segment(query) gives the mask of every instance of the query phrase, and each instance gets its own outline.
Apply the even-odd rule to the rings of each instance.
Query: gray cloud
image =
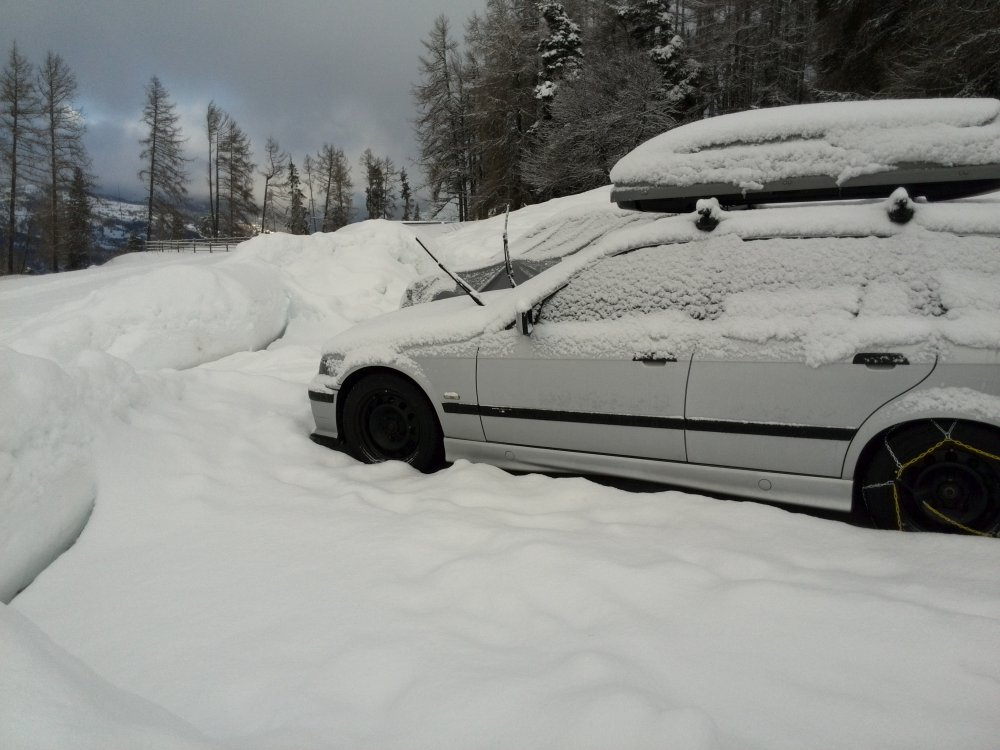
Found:
[[[435,17],[444,12],[459,35],[468,16],[484,7],[486,0],[283,0],[279,2],[202,0],[70,0],[0,0],[0,43],[4,60],[15,40],[21,52],[38,64],[49,50],[60,54],[77,76],[79,101],[88,120],[87,145],[103,189],[128,195],[138,194],[140,118],[144,86],[156,74],[167,88],[181,116],[191,162],[191,192],[204,192],[204,111],[212,99],[231,114],[250,135],[259,161],[267,135],[274,135],[298,164],[327,141],[345,150],[358,176],[357,158],[367,146],[411,170],[416,151],[411,124],[414,112],[409,89],[418,79],[417,58]]]

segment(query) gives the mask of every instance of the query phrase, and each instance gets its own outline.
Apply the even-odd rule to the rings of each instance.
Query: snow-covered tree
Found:
[[[539,42],[538,49],[541,59],[541,69],[539,73],[539,82],[535,89],[535,95],[543,104],[543,119],[548,117],[548,108],[552,102],[559,84],[563,80],[573,80],[578,74],[583,56],[581,39],[579,26],[571,20],[561,2],[548,1],[539,4],[539,11],[548,28],[548,35]]]

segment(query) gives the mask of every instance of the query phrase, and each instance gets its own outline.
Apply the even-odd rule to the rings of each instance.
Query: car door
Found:
[[[934,359],[917,362],[912,348],[898,346],[886,351],[861,352],[844,361],[814,366],[796,358],[769,357],[750,353],[740,357],[722,357],[694,353],[686,399],[686,440],[689,460],[693,463],[823,476],[839,476],[850,441],[865,419],[880,406],[923,381],[934,368]]]
[[[533,332],[527,336],[512,328],[482,340],[477,363],[478,400],[485,438],[491,442],[669,461],[684,461],[684,392],[692,353],[661,348],[642,318],[655,311],[632,304],[632,293],[624,286],[618,294],[612,290],[599,301],[591,292],[591,282],[602,274],[600,265],[575,278],[539,307]]]
[[[558,323],[549,324],[538,324],[530,337],[510,329],[490,339],[479,350],[477,379],[479,408],[485,437],[489,442],[672,461],[685,461],[683,421],[684,391],[690,357],[638,351],[625,339],[616,350],[589,354],[566,353],[553,344],[553,336],[561,338]]]

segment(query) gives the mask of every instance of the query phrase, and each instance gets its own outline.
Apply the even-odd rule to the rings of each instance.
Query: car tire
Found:
[[[889,529],[961,533],[997,537],[1000,533],[1000,431],[985,425],[961,420],[939,421],[928,420],[901,425],[881,436],[859,475],[859,495],[877,527]]]
[[[408,379],[391,373],[379,373],[363,378],[347,393],[343,415],[343,427],[345,442],[354,457],[367,463],[377,463],[392,460],[403,461],[426,473],[440,468],[444,457],[442,433],[437,417],[430,403],[422,391]]]

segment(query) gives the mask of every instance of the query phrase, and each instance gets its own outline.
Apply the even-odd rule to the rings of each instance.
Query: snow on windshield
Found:
[[[758,190],[765,184],[801,176],[830,175],[840,184],[851,178],[911,164],[976,165],[995,163],[1000,153],[1000,101],[989,99],[937,99],[806,104],[730,114],[693,123],[654,137],[622,158],[611,171],[611,180],[617,186],[687,185],[720,183]]]

